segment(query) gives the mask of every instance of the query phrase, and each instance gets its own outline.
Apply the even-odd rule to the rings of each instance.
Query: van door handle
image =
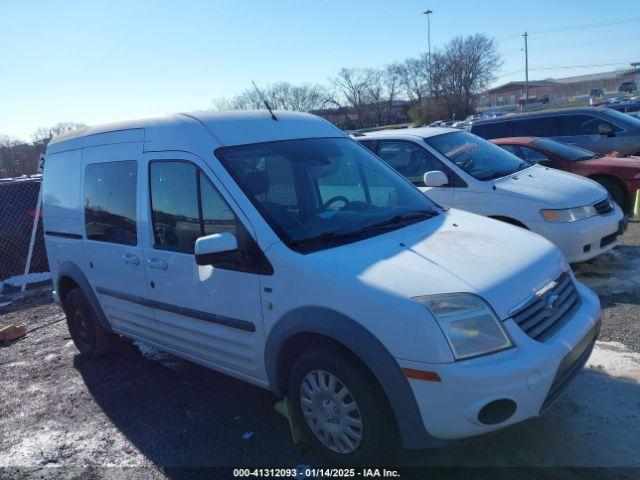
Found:
[[[150,268],[160,269],[163,270],[167,270],[168,266],[167,262],[164,260],[156,258],[152,258],[147,260],[147,263]]]
[[[134,265],[139,265],[140,261],[139,257],[133,254],[128,253],[122,254],[123,262]]]

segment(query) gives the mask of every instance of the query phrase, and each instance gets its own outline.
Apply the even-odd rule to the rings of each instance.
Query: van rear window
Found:
[[[85,171],[85,189],[84,194],[86,235],[88,239],[128,245],[137,245],[136,224],[136,205],[137,161],[118,161],[92,164],[87,165]]]

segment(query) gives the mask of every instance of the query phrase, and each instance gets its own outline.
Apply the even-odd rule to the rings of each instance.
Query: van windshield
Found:
[[[293,249],[305,252],[319,250],[380,234],[438,215],[442,210],[411,184],[365,148],[349,138],[317,138],[274,142],[219,148],[215,154],[280,238]]]
[[[495,179],[509,175],[532,165],[488,141],[468,132],[460,131],[425,138],[426,142],[470,175],[477,179],[482,181]]]

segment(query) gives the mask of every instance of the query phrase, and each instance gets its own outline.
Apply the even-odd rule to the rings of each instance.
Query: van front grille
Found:
[[[607,198],[603,200],[594,204],[594,207],[599,215],[606,215],[611,213],[614,211],[614,207],[611,198]]]
[[[564,271],[555,281],[556,285],[540,296],[535,296],[512,313],[512,318],[527,335],[538,341],[545,341],[557,332],[571,317],[580,302],[576,288],[569,273]]]

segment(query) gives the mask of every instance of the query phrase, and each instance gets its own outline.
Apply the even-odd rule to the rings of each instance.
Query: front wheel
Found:
[[[393,457],[398,445],[395,424],[384,394],[372,374],[354,357],[338,349],[327,348],[305,351],[297,358],[292,367],[289,384],[289,393],[296,420],[303,428],[305,435],[313,445],[335,463],[356,465],[381,463]]]
[[[616,182],[606,178],[597,180],[608,192],[616,204],[626,213],[628,213],[629,207],[627,204],[625,192],[623,190]]]

